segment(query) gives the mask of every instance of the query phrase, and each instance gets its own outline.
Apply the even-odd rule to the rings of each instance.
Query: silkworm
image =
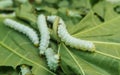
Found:
[[[53,15],[51,16],[47,16],[47,20],[52,23],[54,22],[57,16]],[[63,20],[61,19],[63,18],[60,18],[60,22],[58,23],[63,23],[61,24],[65,25]]]
[[[20,69],[19,73],[21,74],[19,75],[33,75],[31,71],[31,66],[30,66],[23,64],[18,67]]]
[[[53,15],[51,16],[47,16],[47,19],[48,21],[53,23],[55,20],[55,18],[58,16]]]
[[[58,36],[60,37],[63,42],[65,42],[65,44],[75,48],[78,49],[82,49],[80,50],[87,51],[85,50],[90,51],[92,52],[95,51],[95,46],[92,42],[84,40],[79,39],[71,36],[68,32],[66,28],[66,26],[61,23],[60,24],[58,27]]]
[[[35,46],[38,46],[39,44],[39,39],[37,34],[36,31],[29,27],[19,23],[11,19],[5,19],[4,22],[5,25],[15,29],[16,30],[23,33],[24,35],[25,33],[27,37],[28,36],[31,41],[32,41]]]
[[[45,51],[47,48],[49,44],[50,35],[48,34],[50,34],[48,29],[45,16],[42,14],[38,16],[38,18],[37,22],[38,28],[40,32],[41,37],[40,40],[41,38],[39,48],[41,56],[42,55],[44,55]]]
[[[59,59],[60,59],[58,54],[56,54],[52,48],[47,48],[46,52],[45,50],[45,54],[47,61],[47,63],[50,68],[50,69],[55,71],[59,65]]]
[[[54,22],[57,16],[53,15],[51,16],[47,16],[47,20],[52,23]],[[62,18],[58,17],[60,18],[59,23],[59,24],[63,24],[61,25],[65,26],[65,24]]]
[[[80,50],[87,51],[85,50],[90,51],[92,52],[95,51],[95,45],[91,42],[86,40],[82,40],[71,36],[68,32],[66,28],[66,26],[63,20],[60,18],[60,19],[58,27],[58,35],[61,39],[61,41],[65,42],[65,44],[75,48],[78,49],[82,49]],[[48,21],[53,22],[54,22],[56,16],[48,16],[47,19]]]

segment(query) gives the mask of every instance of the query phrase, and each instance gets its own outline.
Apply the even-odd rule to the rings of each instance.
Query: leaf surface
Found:
[[[2,62],[0,62],[0,65],[4,65],[11,66],[15,68],[17,66],[21,64],[27,64],[32,66],[33,67],[32,70],[33,74],[38,75],[40,74],[45,75],[52,75],[56,74],[54,73],[48,69],[48,68],[44,59],[40,57],[39,58],[38,52],[38,48],[36,48],[28,38],[29,37],[27,37],[23,34],[16,31],[8,27],[3,24],[3,19],[1,19],[0,22],[0,33],[1,31],[0,36],[0,58],[1,56],[0,60],[2,60]]]

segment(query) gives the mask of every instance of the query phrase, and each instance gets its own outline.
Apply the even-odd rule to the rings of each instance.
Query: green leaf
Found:
[[[100,54],[100,52],[92,53],[88,53],[84,52],[71,48],[67,47],[63,44],[59,46],[61,47],[60,48],[61,60],[62,61],[61,66],[64,72],[68,74],[69,75],[104,75],[102,74],[107,75],[118,75],[119,73],[119,68],[120,60],[117,59],[113,57],[109,56],[106,54],[101,52]],[[78,65],[80,65],[81,69],[80,70]],[[79,64],[77,64],[75,66],[75,62]],[[84,73],[80,73],[81,70]],[[65,53],[67,54],[64,54]]]
[[[82,66],[85,73],[85,74],[92,75],[104,75],[102,74],[107,75],[119,75],[120,72],[119,71],[120,59],[117,58],[109,54],[102,52],[98,51],[94,53],[88,53],[84,52],[80,51],[82,52],[72,49],[70,49],[75,56],[78,61],[79,59],[79,62]],[[103,46],[101,49],[107,51],[107,48],[106,50]],[[120,47],[115,47],[118,48]],[[115,49],[110,49],[113,50]],[[110,53],[112,53],[111,51]]]
[[[61,41],[60,40],[58,36],[58,31],[57,33],[58,29],[56,28],[58,28],[60,17],[56,17],[54,22],[53,25],[53,31],[52,35],[54,36],[54,40],[55,38],[57,41]]]
[[[89,0],[78,0],[80,1],[76,0],[72,0],[72,5],[71,6],[75,8],[85,7],[86,8],[91,8],[91,6]]]
[[[57,5],[60,7],[68,7],[69,5],[69,1],[63,0],[65,1],[59,1],[61,2]]]
[[[102,1],[101,1],[94,5],[96,6],[93,7],[93,11],[99,15],[100,16],[106,21],[110,20],[118,16],[119,14],[117,12],[116,13],[114,9],[115,7],[120,5],[120,2],[116,3],[111,3],[104,0]]]
[[[120,34],[119,36],[120,29],[119,25],[120,23],[119,18],[120,20],[120,16],[116,16],[118,17],[115,17],[110,20],[103,23],[99,23],[98,21],[96,25],[94,25],[88,24],[90,19],[86,20],[86,24],[85,22],[84,25],[77,24],[79,25],[75,28],[77,29],[78,26],[78,31],[74,34],[71,36],[82,39],[91,41],[95,44],[96,48],[96,49],[95,53],[89,53],[80,51],[73,48],[67,47],[64,46],[64,45],[60,47],[61,52],[61,56],[64,56],[62,57],[61,57],[64,63],[62,64],[65,64],[60,66],[64,67],[66,67],[62,70],[68,73],[70,73],[70,72],[69,68],[65,68],[69,65],[70,63],[70,67],[74,67],[72,66],[71,66],[74,61],[72,60],[70,60],[74,57],[75,60],[77,60],[77,61],[82,68],[81,70],[86,74],[84,75],[104,75],[102,74],[109,75],[118,75],[120,74],[119,70],[120,60],[120,43]],[[79,29],[80,28],[84,28],[81,26],[84,26],[89,27],[82,30]],[[95,23],[96,21],[94,18],[93,23]],[[81,22],[85,19],[87,18],[85,17]],[[70,54],[72,54],[73,57],[72,58]],[[73,30],[70,31],[74,32]],[[69,64],[68,65],[68,60],[69,62]],[[65,53],[67,54],[62,54]],[[76,69],[79,67],[75,68]],[[77,73],[79,72],[74,72]],[[67,63],[65,63],[66,61]]]
[[[46,13],[52,15],[56,15],[56,14],[58,11],[54,8],[46,6],[45,6],[41,8],[43,9],[42,10],[46,11]]]
[[[99,25],[97,25],[93,27],[83,31],[79,32],[78,33],[73,35],[74,37],[87,40],[91,41],[95,44],[96,48],[96,52],[93,54],[81,52],[76,51],[74,48],[73,53],[73,54],[77,56],[78,60],[84,59],[88,64],[92,64],[96,66],[96,64],[98,68],[102,68],[105,72],[99,72],[101,73],[105,73],[103,74],[107,75],[108,72],[108,75],[112,74],[113,75],[119,75],[119,71],[120,59],[120,49],[119,51],[120,47],[120,38],[119,40],[120,36],[119,34],[120,30],[120,26],[119,28],[120,20],[119,22],[120,16],[118,16],[111,20],[105,22]]]
[[[46,2],[51,3],[56,3],[58,1],[56,0],[45,0]]]
[[[117,17],[113,19],[103,23],[99,25],[93,27],[87,30],[81,32],[77,32],[79,33],[72,35],[78,38],[83,38],[87,40],[95,41],[106,42],[111,42],[109,43],[113,42],[118,43],[120,42],[119,38],[120,38],[119,32],[120,32],[119,24],[120,24],[119,18],[120,20],[120,16]]]
[[[120,16],[117,17],[113,19],[103,23],[100,25],[94,27],[85,31],[77,33],[78,34],[72,35],[78,38],[84,39],[83,38],[87,40],[90,40],[96,44],[96,49],[100,51],[116,57],[118,58],[120,57],[119,54],[115,54],[118,53],[119,53],[119,47],[120,43],[119,45],[120,40],[119,37],[120,39],[119,31],[120,33],[120,29],[119,27],[120,21],[119,23]],[[106,50],[103,50],[104,49]]]
[[[36,13],[35,15],[35,10],[32,5],[28,3],[23,3],[25,4],[19,5],[21,6],[17,8],[16,11],[16,17],[17,17],[23,20],[29,22],[27,23],[31,23],[30,24],[33,28],[37,28],[36,22],[37,18]]]
[[[102,22],[94,15],[93,11],[90,11],[78,24],[70,27],[68,27],[68,31],[70,34],[74,34],[78,32],[81,32],[90,28],[96,26]]]
[[[63,18],[66,24],[69,33],[73,36],[77,38],[78,38],[91,41],[95,44],[96,50],[94,53],[84,52],[80,50],[67,46],[61,42],[60,46],[58,43],[56,38],[57,30],[57,21],[54,22],[53,29],[50,29],[51,33],[51,37],[50,46],[51,47],[55,50],[55,52],[59,52],[59,53],[61,57],[60,67],[55,74],[60,75],[64,75],[64,73],[67,75],[118,75],[120,74],[119,70],[120,64],[120,35],[119,36],[120,29],[119,24],[120,24],[119,20],[120,18],[119,13],[114,10],[115,6],[119,6],[119,3],[110,3],[105,1],[107,0],[99,0],[95,2],[94,3],[95,0],[75,0],[65,1],[55,0],[51,1],[45,0],[39,5],[35,6],[35,8],[41,9],[37,11],[36,10],[37,14],[35,12],[34,7],[33,9],[32,4],[27,3],[20,6],[16,11],[16,16],[21,19],[26,21],[30,24],[32,28],[34,28],[38,31],[36,23],[37,15],[38,13],[42,13],[47,15],[50,14],[56,14]],[[11,66],[15,68],[17,66],[21,64],[27,64],[33,66],[32,71],[34,75],[54,75],[55,73],[49,70],[49,69],[44,58],[38,56],[38,48],[34,47],[31,41],[24,35],[8,27],[4,26],[3,22],[3,18],[0,18],[0,55],[2,62],[0,62],[0,66]],[[86,15],[85,17],[83,18],[70,17],[66,15],[66,11],[67,9],[71,10],[75,10],[81,13],[79,14],[82,15]],[[59,50],[57,51],[57,49],[59,45]],[[17,19],[19,23],[21,21]],[[87,11],[89,8],[90,12]],[[87,16],[86,12],[88,13]],[[34,1],[33,4],[34,6]],[[62,4],[59,3],[61,2]]]
[[[59,49],[61,57],[61,65],[60,63],[62,70],[63,68],[64,73],[66,73],[68,75],[85,75],[83,70],[77,59],[74,57],[73,52],[72,54],[70,50],[69,52],[69,48],[68,50],[67,48],[64,44],[60,44]]]
[[[54,73],[48,69],[47,65],[44,59],[40,57],[39,56],[38,52],[38,48],[36,48],[26,36],[8,27],[3,24],[3,20],[1,17],[0,22],[0,33],[1,31],[0,36],[0,58],[1,56],[0,60],[2,60],[2,62],[0,62],[0,66],[1,65],[11,66],[15,68],[17,66],[21,64],[27,64],[32,66],[33,67],[32,69],[32,73],[35,75],[40,75],[38,74],[45,75],[52,75],[56,74]]]

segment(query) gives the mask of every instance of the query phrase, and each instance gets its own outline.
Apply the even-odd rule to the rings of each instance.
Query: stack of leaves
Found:
[[[106,0],[54,0],[30,0],[30,5],[27,0],[25,3],[21,3],[17,5],[13,5],[16,3],[14,1],[12,7],[9,8],[13,10],[6,9],[6,7],[1,9],[0,12],[0,75],[8,74],[11,75],[18,75],[15,68],[20,65],[24,64],[32,66],[31,72],[35,75],[56,75],[54,74],[61,75],[104,75],[119,75],[120,73],[119,69],[120,65],[120,34],[119,35],[120,29],[119,25],[120,23],[120,2],[116,2],[112,3],[110,1]],[[86,52],[72,48],[68,46],[61,42],[60,41],[58,37],[57,39],[55,33],[54,29],[56,25],[51,26],[51,22],[47,24],[50,26],[51,36],[50,45],[54,50],[58,50],[61,57],[60,64],[60,66],[56,72],[50,70],[47,65],[46,59],[39,56],[39,51],[26,36],[21,33],[17,32],[11,28],[7,27],[3,24],[3,20],[6,18],[11,18],[17,20],[17,21],[26,24],[24,25],[28,25],[37,31],[39,31],[36,23],[37,15],[41,13],[47,15],[57,15],[61,17],[62,17],[65,22],[68,32],[74,37],[86,40],[88,40],[94,43],[96,47],[96,51],[93,53]],[[16,12],[16,16],[14,15],[10,15],[14,12]]]

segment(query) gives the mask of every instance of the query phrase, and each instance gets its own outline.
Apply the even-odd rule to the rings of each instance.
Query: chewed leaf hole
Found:
[[[0,74],[10,73],[11,72],[15,71],[13,67],[11,66],[0,66]]]
[[[120,6],[116,6],[115,8],[114,6],[114,11],[118,13],[119,15],[120,13]]]
[[[98,17],[101,22],[104,22],[103,16],[102,18],[99,14],[95,13],[93,14]]]

